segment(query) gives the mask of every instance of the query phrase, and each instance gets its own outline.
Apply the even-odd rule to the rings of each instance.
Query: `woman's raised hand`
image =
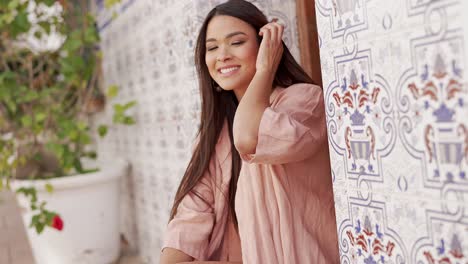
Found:
[[[282,57],[283,49],[283,45],[282,38],[283,34],[284,26],[278,23],[277,24],[277,19],[273,19],[271,22],[262,27],[259,32],[259,35],[263,37],[259,49],[257,57],[256,66],[257,72],[270,73],[273,77],[276,73],[277,69]]]

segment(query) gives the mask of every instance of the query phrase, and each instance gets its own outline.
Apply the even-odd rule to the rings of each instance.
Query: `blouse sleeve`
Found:
[[[192,191],[185,196],[179,205],[175,217],[169,223],[166,231],[164,243],[162,248],[170,247],[181,251],[191,256],[196,260],[206,260],[209,242],[215,220],[214,209],[214,196],[210,172],[206,172],[200,182],[196,185]],[[214,159],[212,159],[209,171],[214,171]]]
[[[296,84],[286,89],[278,95],[271,107],[266,108],[261,119],[259,128],[257,144],[255,154],[240,155],[243,160],[250,163],[277,164],[281,164],[301,161],[311,156],[321,147],[327,147],[323,144],[326,139],[326,121],[322,89],[318,86],[310,84]]]

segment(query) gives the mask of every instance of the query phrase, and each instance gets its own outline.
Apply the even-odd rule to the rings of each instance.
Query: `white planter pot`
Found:
[[[100,171],[94,173],[43,180],[28,181],[26,180],[16,181],[12,184],[14,188],[35,186],[38,193],[38,200],[47,202],[47,209],[58,213],[64,221],[64,226],[62,232],[47,226],[39,236],[34,229],[29,227],[32,216],[29,206],[29,202],[21,193],[16,196],[22,211],[22,216],[33,251],[34,256],[37,264],[103,264],[115,262],[120,255],[119,214],[119,179],[127,173],[128,164],[123,161],[117,161],[100,167]],[[50,183],[54,188],[53,194],[49,194],[44,187],[46,183]]]

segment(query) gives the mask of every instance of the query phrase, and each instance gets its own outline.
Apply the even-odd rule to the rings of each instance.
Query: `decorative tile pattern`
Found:
[[[461,16],[466,6],[462,0],[398,0],[394,1],[372,0],[316,0],[316,10],[330,146],[341,263],[468,263],[468,181],[467,177],[468,151],[468,108],[467,104],[468,94],[465,51],[467,35]]]
[[[356,217],[350,221],[342,221],[340,228],[339,226],[342,246],[341,248],[342,256],[341,261],[345,263],[403,263],[407,256],[403,242],[396,231],[388,227],[386,222],[385,203],[373,202],[363,204],[358,200],[349,203],[350,210],[353,212],[352,218]]]
[[[207,12],[215,5],[224,1],[214,0],[199,1],[137,0],[123,0],[109,10],[103,7],[103,0],[95,0],[98,22],[102,40],[101,46],[104,55],[103,68],[106,85],[117,84],[121,89],[116,101],[138,100],[138,104],[133,113],[136,118],[137,124],[131,127],[116,127],[110,130],[108,136],[98,142],[100,158],[111,159],[116,155],[126,158],[132,163],[132,174],[122,182],[122,233],[133,248],[138,248],[144,261],[148,263],[158,263],[162,236],[165,229],[175,192],[190,157],[191,146],[198,124],[200,108],[200,103],[193,59],[193,50],[199,28]],[[265,1],[252,1],[271,18],[278,17],[286,26],[284,39],[293,54],[298,57],[298,44],[295,11],[295,1],[263,0]],[[110,121],[112,104],[108,104],[105,112],[96,117],[95,123]]]

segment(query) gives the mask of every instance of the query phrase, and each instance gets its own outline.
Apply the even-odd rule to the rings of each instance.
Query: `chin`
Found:
[[[234,81],[226,81],[222,82],[217,82],[220,87],[224,90],[227,91],[231,91],[239,89],[242,89],[243,87],[247,87],[250,82]]]
[[[235,85],[234,87],[229,85],[220,85],[221,89],[225,91],[232,91],[235,89]]]
[[[239,87],[239,83],[237,82],[229,82],[223,81],[225,82],[218,82],[218,84],[221,88],[222,89],[227,91],[231,91],[237,89],[235,88]]]

